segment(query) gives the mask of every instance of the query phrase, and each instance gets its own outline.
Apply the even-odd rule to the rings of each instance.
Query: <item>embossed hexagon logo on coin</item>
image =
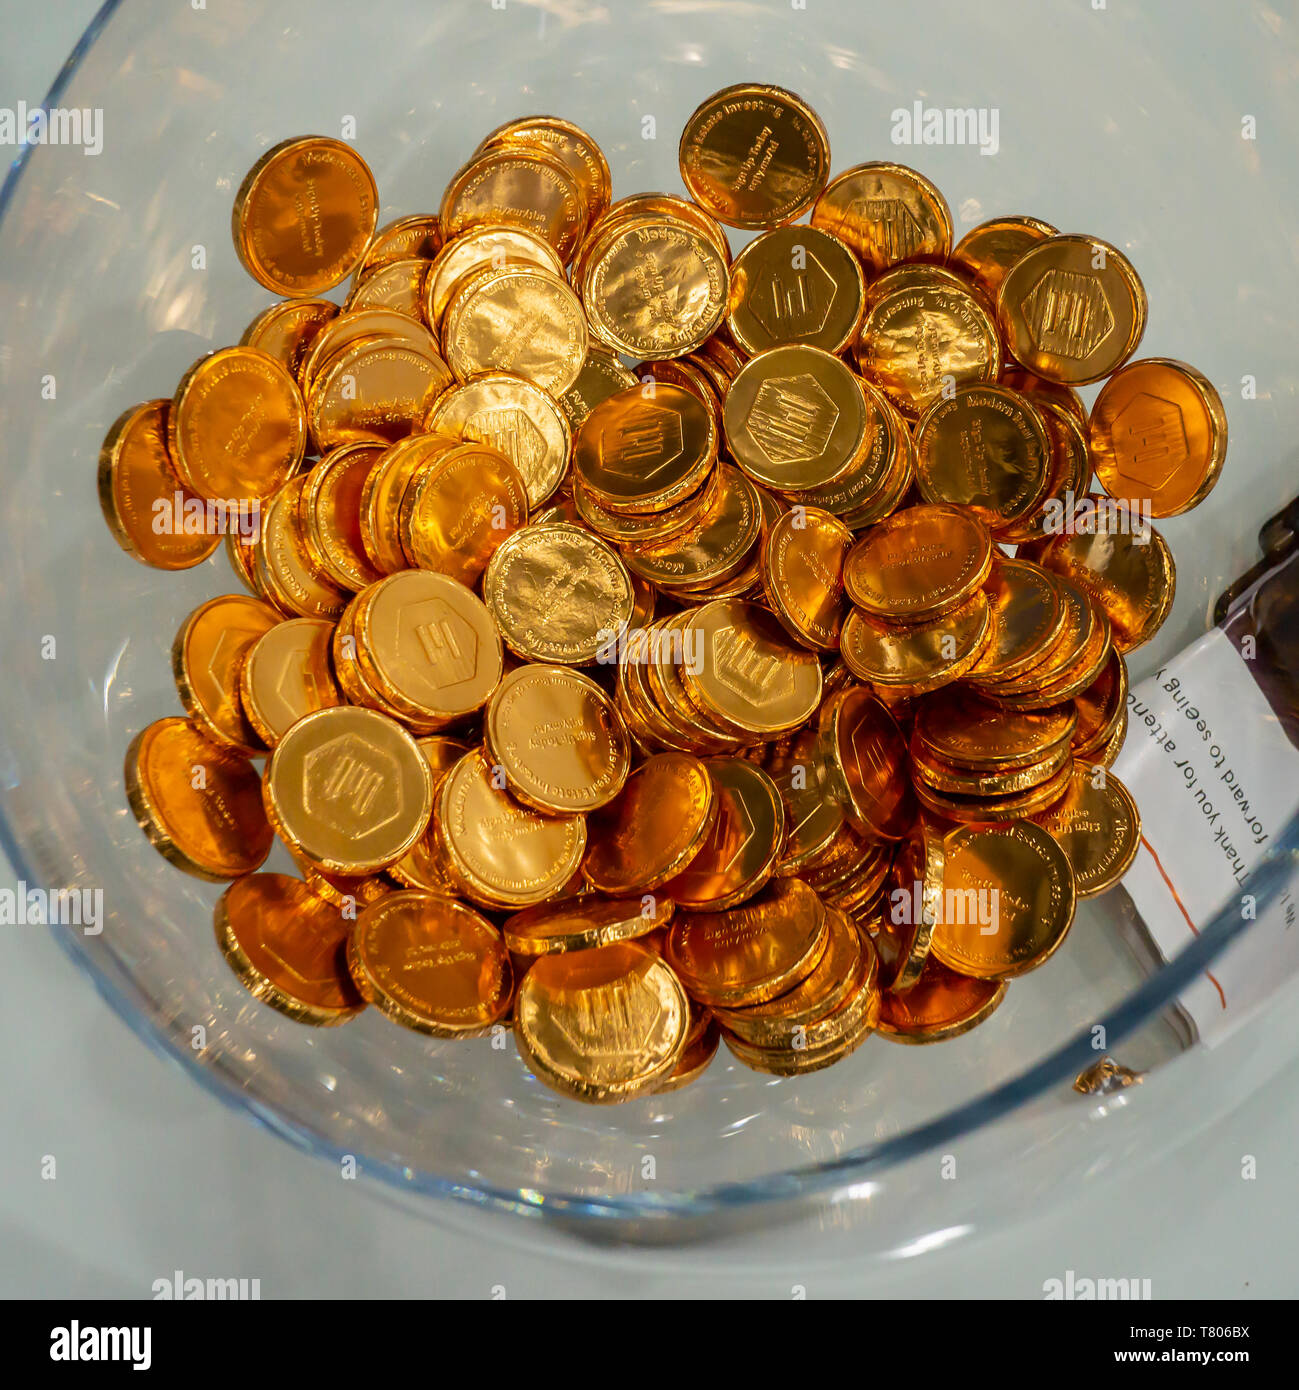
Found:
[[[1152,490],[1158,490],[1176,473],[1189,448],[1182,411],[1174,402],[1147,392],[1138,392],[1114,416],[1111,432],[1114,441],[1123,440],[1123,471],[1128,477]]]
[[[308,651],[299,649],[292,652],[282,664],[280,670],[271,687],[274,694],[282,703],[286,709],[297,710],[299,695],[304,695],[310,707],[314,708],[322,702],[322,691]]]
[[[212,681],[218,690],[224,690],[227,682],[227,676],[232,667],[228,652],[231,646],[237,646],[247,636],[237,630],[227,628],[220,633],[213,645],[206,664],[205,673]]]
[[[290,928],[293,934],[292,949],[287,952],[278,949],[262,935],[260,943],[264,952],[279,965],[285,976],[300,987],[320,987],[332,985],[337,979],[336,955],[338,947],[338,939],[320,935],[304,922]]]
[[[599,442],[600,463],[610,474],[629,478],[650,480],[671,466],[685,449],[681,415],[669,408],[646,401],[619,419],[613,427],[602,433]]]
[[[614,1064],[623,1063],[650,1047],[661,1021],[661,1009],[658,1001],[646,990],[630,988],[624,980],[615,981],[578,992],[567,1009],[554,1013],[550,1022],[575,1052],[592,1059]]]
[[[402,775],[394,756],[353,733],[343,733],[305,755],[304,766],[303,803],[307,813],[341,833],[370,835],[397,819],[403,811]]]
[[[714,674],[719,683],[746,702],[757,706],[768,696],[776,700],[791,697],[794,687],[794,671],[774,653],[762,653],[747,636],[731,627],[723,627],[713,635],[711,650]]]
[[[925,241],[925,233],[908,204],[901,198],[863,195],[852,200],[846,210],[848,222],[855,221],[866,228],[868,242],[880,250],[885,261],[889,263],[904,260],[919,251]]]
[[[759,386],[745,424],[750,435],[772,463],[785,464],[815,459],[825,451],[839,417],[839,408],[810,373],[801,373],[791,376],[770,378]]]
[[[472,679],[477,669],[479,639],[472,625],[443,598],[434,597],[412,605],[402,611],[399,621],[398,640],[403,651],[417,650],[424,658],[437,685],[441,688],[451,687]]]
[[[501,407],[480,410],[466,420],[463,432],[465,437],[474,439],[502,453],[514,463],[525,478],[533,478],[546,456],[546,442],[541,432],[526,412],[516,407]]]
[[[750,301],[750,310],[757,321],[773,338],[813,336],[825,327],[835,292],[835,281],[816,257],[808,252],[803,270],[767,268],[763,282],[755,286]]]
[[[1091,355],[1114,329],[1115,323],[1110,303],[1100,282],[1093,277],[1054,266],[1042,274],[1021,301],[1020,307],[1034,345],[1039,351],[1081,361]]]
[[[734,801],[735,814],[724,818],[720,816],[712,834],[715,842],[713,847],[724,853],[727,846],[719,842],[722,835],[726,835],[728,840],[733,840],[732,850],[717,862],[715,872],[725,874],[741,861],[745,851],[758,833],[747,804],[738,796]]]

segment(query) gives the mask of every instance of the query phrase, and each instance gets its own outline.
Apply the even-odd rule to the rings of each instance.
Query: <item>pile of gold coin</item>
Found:
[[[857,164],[832,177],[826,129],[803,99],[770,85],[742,84],[711,96],[687,120],[679,151],[685,193],[614,196],[608,163],[591,135],[555,116],[526,117],[491,132],[449,183],[437,211],[379,224],[376,181],[350,145],[315,136],[286,141],[257,160],[234,201],[235,248],[251,276],[274,296],[238,341],[196,362],[171,396],[128,409],[107,434],[99,494],[114,537],[134,558],[167,570],[197,566],[224,544],[237,591],[208,599],[180,625],[172,657],[182,711],[140,731],[126,757],[128,803],[153,844],[179,868],[228,886],[215,909],[217,944],[253,995],[306,1024],[342,1024],[369,1004],[398,1024],[439,1039],[480,1037],[510,1026],[534,1077],[568,1097],[606,1103],[680,1087],[706,1071],[722,1040],[743,1065],[777,1077],[822,1069],[875,1034],[909,1044],[954,1037],[990,1016],[1013,979],[1043,963],[1066,938],[1078,899],[1116,884],[1140,841],[1138,809],[1108,769],[1127,731],[1127,653],[1154,634],[1173,603],[1174,561],[1149,519],[1180,514],[1207,496],[1221,470],[1227,433],[1220,399],[1201,373],[1166,358],[1130,362],[1148,317],[1141,281],[1119,249],[1023,215],[986,221],[954,244],[949,206],[925,177],[893,162]],[[259,871],[278,840],[298,874]],[[1089,415],[1075,388],[1107,378]],[[756,234],[735,255],[725,226]]]

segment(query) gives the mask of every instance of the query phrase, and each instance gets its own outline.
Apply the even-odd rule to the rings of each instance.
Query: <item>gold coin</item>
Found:
[[[313,340],[298,378],[305,397],[309,400],[314,396],[321,375],[342,353],[356,346],[383,343],[408,346],[431,358],[441,358],[438,344],[425,324],[407,315],[382,308],[367,308],[339,314],[324,326]]]
[[[1061,674],[1049,680],[1042,673],[1049,667],[1034,668],[1024,680],[1035,683],[1030,689],[1011,692],[1003,686],[984,686],[981,693],[1007,708],[1038,708],[1070,700],[1089,686],[1102,671],[1112,649],[1112,628],[1107,614],[1085,595],[1080,595],[1090,612],[1086,639],[1074,662]]]
[[[838,801],[826,794],[823,784],[824,762],[816,729],[803,729],[797,733],[787,748],[774,750],[764,765],[781,793],[785,811],[785,841],[777,873],[783,875],[798,873],[824,853],[844,827],[843,811]]]
[[[1073,867],[1077,896],[1086,897],[1102,893],[1117,884],[1134,860],[1141,840],[1140,817],[1136,804],[1125,786],[1113,774],[1092,766],[1079,765],[1073,768],[1067,790],[1058,802],[1032,818],[1059,842]]]
[[[508,264],[524,264],[548,270],[557,276],[563,276],[563,265],[553,247],[540,237],[520,227],[484,225],[472,228],[446,243],[432,261],[426,278],[423,309],[425,322],[435,329],[441,324],[453,293],[474,274],[486,268],[500,268]]]
[[[966,232],[951,253],[950,264],[973,280],[983,293],[994,301],[1004,277],[1020,257],[1039,242],[1059,234],[1057,229],[1050,224],[1029,216],[1007,216],[987,220]]]
[[[995,385],[958,386],[950,397],[937,399],[921,417],[916,427],[916,484],[925,501],[966,506],[996,532],[1028,519],[1042,502],[1050,482],[1051,448],[1045,422],[1031,401],[1008,388]]]
[[[495,552],[484,576],[484,599],[507,646],[524,659],[571,665],[590,664],[625,630],[632,614],[633,600],[630,578],[621,559],[607,544],[582,527],[561,523],[526,528],[511,535]]]
[[[376,445],[361,443],[342,447],[329,453],[308,472],[299,503],[304,543],[317,567],[333,584],[354,593],[382,577],[370,562],[364,546],[360,522],[365,483],[384,450]]]
[[[537,235],[553,247],[563,263],[570,261],[587,227],[588,208],[580,186],[564,162],[546,150],[530,144],[526,146],[505,146],[484,151],[458,172],[446,188],[440,210],[443,233],[448,240],[468,230],[483,226],[515,226]]]
[[[271,607],[255,598],[239,595],[226,595],[206,601],[188,616],[175,637],[171,652],[172,668],[182,705],[197,728],[215,743],[247,756],[264,751],[262,743],[240,704],[238,680],[240,667],[256,641],[279,623],[279,615]]]
[[[165,570],[189,569],[210,557],[220,545],[220,535],[203,523],[190,527],[186,518],[206,515],[201,500],[182,485],[173,468],[167,446],[167,419],[172,403],[158,399],[127,409],[112,425],[99,454],[98,487],[102,512],[120,548],[142,563]],[[182,524],[159,526],[159,518],[177,518]]]
[[[321,453],[340,446],[363,442],[391,443],[421,430],[433,402],[451,383],[451,373],[442,358],[413,344],[380,340],[363,340],[331,357],[309,389],[309,413],[312,438]]]
[[[513,991],[513,974],[509,955],[498,930],[475,911],[452,899],[418,891],[403,891],[386,895],[360,913],[347,941],[346,960],[358,992],[395,1023],[436,1038],[469,1038],[484,1035],[509,1012]]]
[[[678,974],[695,1000],[708,1005],[734,1008],[764,1003],[794,988],[814,970],[830,939],[829,915],[815,892],[799,879],[781,877],[756,898],[724,912],[692,913],[679,911],[668,930],[665,948],[667,961]]]
[[[636,376],[622,365],[616,354],[601,347],[592,345],[588,347],[586,358],[577,379],[559,398],[559,404],[574,432],[583,424],[597,404],[615,394],[637,385]]]
[[[386,874],[402,886],[452,897],[459,891],[457,882],[448,869],[434,828],[431,824],[429,829],[408,854],[387,868]],[[435,804],[443,777],[471,750],[466,743],[441,735],[418,737],[417,742],[432,774]]]
[[[555,896],[577,874],[586,846],[586,825],[581,815],[545,816],[512,800],[483,753],[475,751],[462,758],[442,780],[435,817],[438,838],[463,895],[486,907],[520,908],[537,904]]]
[[[1118,369],[1134,352],[1144,332],[1147,316],[1146,294],[1131,263],[1116,247],[1086,235],[1057,235],[1030,248],[1007,273],[998,293],[998,314],[1006,345],[1018,364],[1049,381],[1075,386],[1101,379]]]
[[[580,187],[592,222],[604,213],[610,202],[612,182],[607,160],[596,141],[579,126],[554,116],[542,115],[516,119],[496,129],[483,139],[475,153],[498,147],[541,146],[565,165]]]
[[[1072,738],[1075,755],[1084,755],[1094,752],[1109,740],[1126,711],[1129,680],[1125,658],[1116,648],[1111,647],[1106,663],[1098,677],[1074,698],[1079,720]]]
[[[915,419],[936,401],[949,395],[955,386],[995,382],[1001,369],[1001,345],[996,323],[974,294],[960,286],[930,285],[897,290],[876,301],[867,313],[853,348],[859,370],[883,391],[904,415]]]
[[[337,705],[310,713],[295,723],[277,744],[267,764],[263,789],[267,814],[283,841],[331,873],[359,876],[378,871],[407,853],[427,828],[432,802],[432,780],[429,768],[414,739],[396,721],[372,710]]]
[[[183,375],[167,417],[167,449],[180,481],[199,496],[215,500],[269,497],[296,471],[303,458],[307,439],[306,420],[301,393],[284,365],[267,354],[251,347],[232,347],[213,352],[200,359]]]
[[[616,351],[647,359],[679,356],[700,346],[717,328],[726,313],[728,287],[727,262],[706,235],[681,221],[649,216],[613,224],[601,234],[584,260],[579,288],[593,335]]]
[[[593,1103],[617,1103],[652,1091],[672,1073],[683,1053],[689,1032],[690,1004],[679,979],[655,951],[638,941],[624,941],[596,949],[543,956],[529,969],[520,986],[515,1009],[515,1034],[521,1056],[541,1082],[566,1095]]]
[[[841,360],[815,347],[795,345],[773,348],[748,360],[735,379],[725,401],[723,416],[727,444],[736,463],[760,484],[779,490],[792,491],[823,487],[844,476],[868,444],[866,402],[856,377]]]
[[[811,107],[795,94],[767,84],[741,83],[725,88],[709,97],[688,118],[680,142],[679,161],[682,178],[694,199],[721,221],[739,228],[766,228],[792,222],[808,210],[826,184],[830,165],[829,139],[823,125]]]
[[[338,305],[325,299],[291,299],[274,303],[255,317],[245,330],[239,341],[239,346],[249,346],[264,352],[280,361],[298,383],[302,384],[304,368],[312,347],[320,333],[339,313]]]
[[[618,200],[591,230],[573,265],[573,277],[575,284],[581,281],[586,263],[593,249],[615,226],[646,218],[683,224],[704,234],[713,245],[726,264],[730,264],[731,252],[727,235],[716,218],[696,202],[673,194],[658,192],[644,192]]]
[[[892,714],[877,697],[864,687],[848,687],[835,693],[822,704],[818,719],[831,785],[840,796],[847,817],[858,832],[874,839],[897,840],[906,834],[916,817],[916,808],[908,777],[907,742]]]
[[[1029,398],[1038,410],[1046,427],[1050,444],[1050,475],[1046,493],[1036,512],[1020,524],[1002,529],[999,534],[1002,542],[1019,544],[1043,538],[1055,523],[1056,507],[1063,514],[1073,498],[1085,497],[1092,487],[1092,466],[1085,429],[1072,414],[1056,400],[1035,392]]]
[[[476,584],[499,546],[528,522],[528,504],[525,480],[504,454],[486,445],[475,444],[453,447],[415,462],[410,479],[401,496],[396,529],[405,558],[418,567],[441,572],[469,586]],[[382,525],[382,498],[375,498],[375,523]]]
[[[362,593],[349,610],[355,633],[356,659],[368,684],[380,695],[388,707],[430,730],[452,724],[483,708],[502,678],[503,652],[489,612],[479,597],[456,579],[422,570],[408,570],[389,576]]]
[[[415,259],[431,261],[442,247],[442,232],[438,217],[426,214],[414,214],[395,219],[377,229],[353,275],[353,284],[358,283],[377,271],[394,262]]]
[[[244,179],[235,200],[232,222],[235,249],[248,272],[267,289],[290,299],[315,296],[344,280],[361,260],[377,225],[378,195],[374,179],[364,160],[345,142],[323,137],[301,137],[278,144],[259,159]]]
[[[1067,791],[1072,770],[1072,753],[1067,749],[1060,769],[1048,778],[1017,790],[975,794],[941,791],[921,777],[914,782],[916,797],[925,809],[944,820],[970,825],[998,825],[1027,819],[1057,802]],[[1007,777],[1005,785],[1014,785],[1015,777]]]
[[[844,561],[844,585],[850,600],[868,614],[887,622],[910,623],[939,617],[964,605],[988,578],[992,560],[992,539],[979,517],[952,505],[931,504],[911,507],[889,517],[858,538]]]
[[[413,258],[395,261],[373,270],[354,286],[345,303],[344,312],[350,312],[378,308],[400,313],[423,323],[423,308],[425,285],[429,262],[423,259]]]
[[[684,358],[646,361],[637,368],[637,375],[642,382],[649,380],[683,388],[695,395],[708,407],[716,423],[720,428],[722,395],[707,374],[688,357]]]
[[[631,769],[631,751],[627,732],[612,700],[593,680],[564,666],[529,664],[506,675],[487,706],[484,729],[488,754],[504,771],[510,792],[522,802],[546,813],[574,813],[590,811],[611,801],[621,790]]]
[[[660,895],[633,898],[611,899],[585,895],[522,910],[505,919],[502,929],[507,947],[516,955],[531,956],[590,949],[640,937],[663,929],[673,916],[675,905],[671,900]]]
[[[1041,563],[1081,587],[1110,619],[1115,647],[1124,654],[1152,638],[1171,610],[1176,588],[1176,572],[1172,553],[1162,535],[1150,526],[1147,541],[1131,533],[1062,535],[1051,538],[1038,555]]]
[[[343,703],[333,676],[328,655],[334,626],[328,621],[302,618],[279,622],[254,642],[238,670],[238,689],[241,708],[263,745],[272,748],[296,721],[311,712]]]
[[[999,703],[1025,696],[1032,697],[1057,681],[1068,680],[1097,638],[1101,612],[1083,590],[1063,576],[1053,576],[1056,591],[1061,601],[1063,620],[1058,637],[1033,664],[1026,666],[1022,674],[1012,677],[985,678],[977,684],[980,692]]]
[[[457,379],[463,381],[482,372],[500,371],[525,378],[555,396],[561,395],[578,379],[588,348],[588,329],[580,300],[560,277],[533,266],[508,265],[480,272],[455,291],[446,311],[442,332],[446,358]]]
[[[126,793],[132,813],[152,844],[169,862],[196,877],[210,881],[234,879],[258,869],[269,853],[273,837],[263,809],[259,777],[249,761],[213,744],[185,718],[171,717],[157,720],[134,737],[125,758]]]
[[[721,1040],[720,1028],[710,1012],[705,1010],[692,1013],[692,1023],[686,1046],[676,1066],[666,1079],[660,1081],[655,1085],[654,1094],[661,1095],[682,1089],[697,1080],[705,1073],[716,1054]],[[696,1021],[701,1024],[696,1036],[695,1026]]]
[[[574,475],[597,503],[615,512],[639,515],[664,511],[694,494],[709,475],[717,456],[718,434],[712,415],[696,396],[676,386],[656,385],[617,392],[595,406],[577,432],[574,454]]]
[[[1104,383],[1091,414],[1089,439],[1098,480],[1109,496],[1148,506],[1151,517],[1162,518],[1178,515],[1199,504],[1212,489],[1221,473],[1227,447],[1227,421],[1220,396],[1208,378],[1187,364],[1159,357],[1129,363]]]
[[[926,262],[905,262],[891,267],[869,283],[866,296],[866,306],[868,311],[882,299],[896,291],[937,288],[953,289],[967,293],[973,291],[970,282],[954,271],[943,266]]]
[[[763,541],[761,563],[763,590],[769,606],[794,638],[814,650],[837,651],[847,605],[844,591],[843,572],[845,558],[853,543],[852,533],[830,513],[811,507],[797,507],[776,519]]]
[[[254,548],[253,560],[256,586],[284,613],[304,617],[337,618],[346,605],[347,595],[330,581],[314,563],[306,546],[301,519],[301,498],[308,479],[301,475],[287,483],[262,508],[263,535],[261,544]]]
[[[944,262],[952,246],[952,219],[947,203],[936,187],[916,171],[895,163],[879,162],[856,165],[834,178],[818,198],[812,212],[812,225],[838,236],[857,253],[871,279],[898,262],[921,260]]]
[[[717,508],[725,481],[738,472],[723,465],[714,469],[696,492],[663,511],[636,515],[610,511],[594,499],[580,477],[573,480],[573,520],[588,526],[604,539],[619,544],[642,545],[654,549],[653,543],[682,540],[693,534],[706,516]],[[736,505],[742,497],[750,500],[757,495],[737,488]]]
[[[1066,611],[1062,595],[1052,576],[1036,565],[1023,560],[1000,556],[984,584],[991,606],[991,640],[970,675],[975,682],[982,678],[1001,680],[1022,675],[1044,658],[1061,633],[1065,621]]]
[[[713,758],[705,764],[716,785],[718,812],[711,834],[685,870],[666,883],[664,890],[683,911],[715,912],[734,907],[757,894],[769,881],[782,851],[784,834],[784,808],[779,790],[767,774],[744,758]]]
[[[529,510],[541,506],[556,490],[567,472],[573,441],[567,418],[554,398],[528,380],[503,372],[486,373],[449,389],[435,403],[427,420],[427,429],[488,445],[509,458],[525,482]]]
[[[312,893],[302,881],[276,873],[253,873],[237,881],[224,891],[215,908],[215,931],[222,952],[246,988],[256,997],[294,1020],[323,1027],[347,1022],[365,1007],[347,971],[345,953],[351,922],[332,905]]]
[[[357,905],[363,906],[394,890],[394,885],[385,878],[377,875],[356,877],[334,874],[320,868],[299,852],[289,849],[290,856],[300,870],[307,885],[314,895],[337,907],[348,909],[346,921],[354,921]]]
[[[876,1028],[879,1035],[896,1043],[925,1044],[948,1040],[969,1031],[989,1017],[1001,1003],[1008,985],[1003,981],[973,979],[956,973],[931,956],[916,984],[905,993],[897,994],[885,991]]]
[[[1001,383],[1039,403],[1046,399],[1065,410],[1086,430],[1088,422],[1088,410],[1077,390],[1072,387],[1051,381],[1027,371],[1003,352],[1003,367]]]
[[[815,506],[843,518],[846,522],[859,511],[871,512],[869,520],[879,520],[895,507],[910,484],[910,442],[907,427],[874,386],[858,378],[858,384],[866,409],[865,444],[844,474],[827,484],[803,491],[787,490],[783,495],[792,505]],[[896,494],[889,503],[887,499],[892,492]]]
[[[1052,708],[1029,711],[1006,711],[970,693],[945,689],[923,698],[918,704],[913,738],[946,762],[973,769],[1007,767],[1038,762],[1069,741],[1077,723],[1077,713],[1072,703]]]
[[[933,934],[931,953],[950,969],[978,979],[1006,980],[1040,966],[1062,943],[1073,920],[1076,900],[1073,873],[1066,853],[1046,830],[1032,822],[1018,821],[1003,825],[979,827],[961,826],[944,837],[943,908]],[[971,901],[978,903],[979,911],[968,911]]]
[[[880,975],[883,990],[899,995],[909,991],[918,983],[930,958],[935,927],[941,917],[945,859],[944,837],[935,826],[922,818],[914,823],[888,873],[889,889],[881,919],[881,929],[876,938],[883,948],[885,941],[890,946]]]
[[[683,590],[724,580],[741,568],[761,538],[762,512],[757,488],[736,469],[724,464],[716,468],[716,485],[708,491],[712,500],[690,526],[658,541],[625,541],[622,552],[627,568],[635,575],[668,591]]]
[[[979,660],[990,635],[990,610],[986,594],[978,589],[961,607],[926,621],[904,627],[887,625],[855,609],[844,624],[841,647],[845,663],[859,679],[915,695],[932,691],[968,673]]]
[[[815,655],[804,648],[793,646],[775,618],[760,606],[740,600],[717,600],[689,612],[685,647],[697,657],[683,665],[680,673],[688,695],[700,710],[752,734],[767,735],[799,727],[819,705],[822,690],[821,667]]]
[[[359,521],[362,545],[371,565],[382,574],[389,574],[411,566],[411,557],[406,548],[412,539],[402,521],[413,480],[427,472],[426,465],[450,453],[456,446],[456,441],[448,436],[416,434],[408,436],[383,450],[368,474],[362,492]]]
[[[668,752],[652,756],[633,772],[617,798],[589,816],[589,845],[582,869],[587,880],[598,891],[613,895],[645,893],[658,888],[687,867],[705,843],[720,812],[716,787],[704,764],[690,755]]]
[[[731,267],[727,327],[737,343],[751,355],[777,345],[803,343],[838,355],[856,336],[865,309],[865,286],[860,264],[849,248],[835,236],[809,226],[783,227],[771,230],[755,238],[740,253]]]
[[[912,746],[912,771],[916,780],[937,791],[971,797],[1000,797],[1015,794],[1039,787],[1057,777],[1071,761],[1072,746],[1066,743],[1055,748],[1041,761],[1004,768],[970,769],[948,762],[919,742]]]

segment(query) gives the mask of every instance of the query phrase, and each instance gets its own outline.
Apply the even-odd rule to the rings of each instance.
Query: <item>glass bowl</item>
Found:
[[[609,155],[617,192],[680,188],[675,151],[683,120],[706,94],[738,80],[768,80],[802,93],[828,125],[836,166],[890,158],[917,166],[944,190],[961,230],[998,212],[1027,212],[1118,244],[1144,276],[1152,311],[1141,354],[1186,358],[1219,384],[1230,416],[1231,446],[1224,478],[1198,511],[1161,524],[1179,563],[1177,604],[1162,631],[1132,662],[1136,680],[1205,629],[1217,593],[1254,560],[1256,529],[1294,490],[1296,265],[1299,42],[1264,3],[1226,7],[1204,0],[1093,7],[1086,3],[792,4],[713,0],[385,3],[123,0],[105,5],[61,73],[48,105],[102,110],[102,152],[52,145],[23,151],[0,192],[3,472],[0,537],[7,601],[0,616],[0,836],[22,881],[104,890],[103,933],[51,928],[138,1034],[226,1100],[308,1151],[380,1178],[430,1212],[438,1197],[568,1222],[591,1237],[678,1240],[830,1207],[859,1219],[869,1248],[900,1252],[1022,1209],[1025,1196],[1104,1170],[1077,1135],[1122,1106],[1080,1099],[1070,1088],[1100,1023],[1128,1066],[1176,1074],[1190,1036],[1170,1001],[1246,923],[1224,917],[1173,964],[1154,971],[1123,893],[1083,903],[1068,941],[1046,968],[1016,983],[986,1025],[943,1047],[899,1048],[875,1039],[842,1064],[799,1080],[761,1078],[720,1053],[703,1080],[681,1092],[608,1109],[579,1106],[539,1086],[512,1048],[430,1042],[369,1012],[343,1029],[317,1031],[293,1023],[247,996],[220,956],[210,922],[218,890],[177,873],[149,847],[125,804],[121,760],[134,732],[177,707],[167,651],[181,619],[206,596],[239,589],[222,554],[184,575],[145,570],[117,550],[95,502],[96,456],[107,427],[128,404],[169,393],[195,357],[233,341],[268,298],[239,267],[229,233],[230,207],[244,172],[268,146],[299,132],[352,136],[379,179],[383,218],[436,209],[442,187],[485,133],[515,115],[553,111],[589,128]],[[894,111],[916,103],[996,110],[998,147],[894,145]],[[974,1156],[975,1183],[940,1183],[932,1157],[959,1142]],[[1225,1088],[1204,1098],[1201,1121],[1226,1104]],[[1257,872],[1262,893],[1285,866],[1270,862]],[[1241,400],[1245,374],[1257,379],[1257,399]]]

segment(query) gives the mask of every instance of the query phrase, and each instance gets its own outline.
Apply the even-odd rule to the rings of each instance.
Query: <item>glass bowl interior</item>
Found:
[[[591,130],[610,158],[616,193],[680,187],[675,150],[683,120],[708,92],[745,78],[776,82],[807,97],[829,127],[835,166],[888,158],[917,166],[945,191],[960,231],[996,213],[1023,212],[1112,241],[1134,260],[1150,295],[1150,324],[1139,353],[1191,360],[1221,389],[1232,440],[1223,480],[1197,511],[1162,524],[1179,566],[1177,602],[1163,630],[1131,663],[1136,680],[1205,629],[1217,593],[1255,559],[1257,526],[1295,492],[1296,150],[1299,50],[1292,27],[1264,5],[1152,0],[1144,5],[894,4],[657,0],[635,5],[559,0],[352,5],[332,0],[230,0],[200,8],[168,0],[107,4],[50,98],[58,106],[102,111],[103,151],[51,146],[27,151],[4,184],[0,236],[1,552],[7,602],[0,614],[0,795],[4,845],[27,882],[103,889],[103,934],[59,933],[109,998],[145,1036],[269,1125],[323,1155],[347,1154],[401,1187],[524,1210],[669,1221],[711,1208],[764,1207],[845,1185],[998,1116],[1027,1106],[1043,1134],[1077,1101],[1068,1087],[1089,1028],[1110,1016],[1130,1034],[1125,1062],[1145,1068],[1176,1055],[1189,1038],[1167,1003],[1182,980],[1168,969],[1151,979],[1122,893],[1083,903],[1070,938],[1045,969],[1013,984],[1001,1009],[981,1028],[943,1047],[897,1048],[875,1039],[840,1066],[791,1082],[760,1077],[720,1053],[704,1079],[682,1092],[609,1109],[584,1107],[541,1088],[509,1046],[439,1044],[393,1027],[372,1011],[343,1029],[317,1031],[294,1024],[248,997],[223,962],[210,925],[217,890],[176,873],[147,845],[125,804],[121,759],[134,732],[177,707],[167,652],[180,620],[205,597],[239,589],[223,555],[179,576],[138,567],[113,544],[96,507],[95,462],[106,427],[130,403],[168,394],[195,357],[235,340],[268,298],[238,266],[228,224],[241,175],[268,146],[296,133],[350,134],[379,180],[383,218],[436,209],[442,187],[487,131],[516,115],[554,111]],[[894,144],[894,111],[914,104],[996,111],[997,147]],[[1200,940],[1202,957],[1237,923]]]

